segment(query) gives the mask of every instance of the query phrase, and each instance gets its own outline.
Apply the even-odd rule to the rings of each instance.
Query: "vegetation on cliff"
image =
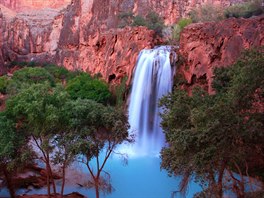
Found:
[[[120,22],[119,27],[122,28],[126,26],[145,26],[150,29],[156,31],[154,32],[160,36],[162,36],[162,31],[165,26],[164,23],[163,19],[156,13],[152,11],[153,12],[149,12],[146,16],[136,15],[135,15],[131,12],[125,13],[127,12],[119,14]]]
[[[183,175],[183,179],[180,187],[180,191],[184,191],[190,178],[194,177],[204,190],[196,197],[213,197],[222,198],[223,194],[230,190],[238,197],[244,197],[248,187],[252,190],[261,188],[253,178],[264,181],[263,173],[264,161],[263,155],[264,149],[263,145],[264,139],[263,101],[264,85],[263,67],[264,63],[263,53],[263,49],[247,51],[233,66],[226,68],[216,69],[213,86],[217,94],[211,95],[199,88],[193,89],[191,97],[178,86],[173,93],[165,97],[161,100],[161,104],[164,110],[162,114],[162,127],[166,135],[166,139],[169,145],[162,150],[161,154],[162,162],[161,166],[173,175]]]

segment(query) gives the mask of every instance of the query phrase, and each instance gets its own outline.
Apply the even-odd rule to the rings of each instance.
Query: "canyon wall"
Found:
[[[264,17],[263,15],[259,17],[253,17],[249,19],[236,19],[234,18],[215,23],[193,24],[184,29],[181,35],[180,44],[180,54],[185,60],[185,64],[181,67],[180,71],[184,76],[190,86],[199,84],[208,86],[208,91],[212,93],[213,91],[211,85],[214,68],[219,67],[228,66],[234,63],[238,58],[243,50],[264,45]]]
[[[186,17],[191,10],[196,7],[205,4],[210,4],[223,6],[227,6],[234,3],[243,1],[245,0],[158,0],[160,1],[154,0],[81,0],[82,7],[85,7],[85,11],[89,11],[88,15],[92,15],[94,19],[96,18],[99,23],[102,22],[106,24],[107,26],[112,28],[117,26],[118,16],[120,13],[131,12],[137,15],[145,15],[150,12],[153,11],[159,14],[164,20],[166,25],[170,25],[175,23],[178,19],[182,17]],[[1,4],[13,10],[22,11],[31,9],[52,8],[60,8],[70,4],[76,0],[0,0],[0,4]],[[83,12],[84,15],[88,13]]]
[[[145,48],[150,48],[158,42],[154,35],[153,31],[149,30],[145,27],[137,27],[135,28],[127,27],[123,29],[112,29],[106,28],[97,24],[97,20],[104,20],[100,14],[90,16],[95,6],[87,1],[76,0],[67,8],[66,12],[62,12],[54,10],[44,10],[32,11],[28,13],[20,13],[13,18],[12,22],[8,22],[6,18],[2,15],[0,18],[3,22],[2,34],[4,38],[2,44],[3,57],[5,62],[20,61],[48,62],[57,64],[65,67],[70,70],[81,70],[95,74],[100,73],[106,81],[117,82],[126,75],[130,78],[139,52]]]
[[[3,35],[4,34],[1,34],[3,31],[3,15],[0,11],[0,75],[2,75],[4,72],[5,67],[4,66],[4,61],[2,52],[3,38],[4,40]]]
[[[8,8],[13,10],[20,11],[32,9],[39,9],[48,7],[51,8],[60,8],[69,4],[70,4],[71,0],[0,0],[0,3]]]
[[[106,81],[113,83],[119,82],[122,77],[128,75],[130,81],[139,51],[145,48],[150,48],[157,44],[161,43],[161,40],[155,36],[154,32],[144,27],[127,27],[123,29],[118,29],[118,13],[132,11],[139,14],[155,8],[157,12],[162,14],[170,23],[178,18],[179,12],[174,6],[186,5],[183,14],[190,8],[209,1],[203,0],[191,0],[173,1],[163,0],[158,2],[149,0],[73,0],[65,10],[61,11],[54,9],[31,10],[30,12],[23,12],[16,14],[6,8],[1,8],[0,21],[1,25],[0,30],[0,69],[3,62],[22,61],[47,62],[54,63],[65,67],[70,70],[81,70],[95,74],[100,73]],[[212,72],[214,67],[227,65],[233,63],[237,58],[242,49],[256,46],[263,45],[263,17],[256,17],[249,19],[230,19],[222,22],[199,24],[193,24],[187,27],[183,32],[181,36],[180,53],[187,61],[181,72],[187,80],[189,85],[203,81],[208,84],[208,90],[212,91],[210,85],[212,77]],[[224,0],[218,1],[210,1],[218,4],[229,5],[231,1]],[[175,16],[173,12],[177,13]]]

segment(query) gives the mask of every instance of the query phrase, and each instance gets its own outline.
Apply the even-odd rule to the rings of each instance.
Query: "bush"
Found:
[[[224,12],[226,18],[232,17],[239,18],[239,17],[248,18],[252,16],[256,16],[261,14],[264,13],[264,10],[262,6],[262,1],[260,0],[253,0],[248,2],[236,4],[227,8]]]
[[[118,26],[120,28],[124,28],[124,27],[129,25],[130,27],[133,22],[133,20],[134,16],[132,12],[122,12],[124,13],[120,13],[118,16],[118,17],[120,20],[120,22]]]
[[[183,18],[181,19],[180,19],[178,23],[173,26],[172,35],[173,39],[177,40],[178,42],[180,38],[180,34],[181,32],[184,28],[185,27],[192,23],[192,19],[188,18]]]
[[[147,22],[146,22],[145,18],[144,18],[141,16],[138,15],[134,17],[133,20],[132,24],[130,25],[135,26],[147,26]]]
[[[223,8],[220,6],[215,6],[211,4],[205,4],[192,10],[189,14],[190,17],[192,21],[196,23],[197,22],[205,22],[216,21],[223,20],[225,17],[223,12]]]
[[[5,94],[6,94],[7,88],[9,81],[8,77],[6,76],[1,76],[0,79],[0,93]]]
[[[116,86],[115,89],[116,100],[116,104],[118,107],[122,107],[124,103],[125,99],[124,101],[124,97],[126,92],[126,82],[128,78],[127,76],[126,76],[122,78],[120,85]]]
[[[149,29],[154,30],[157,34],[161,36],[162,34],[162,30],[164,27],[164,22],[163,20],[157,13],[153,12],[149,12],[145,17],[138,15],[133,15],[133,13],[129,12],[124,12],[126,13],[122,13],[119,15],[119,19],[121,20],[118,26],[121,28],[125,27],[126,26],[145,26]]]
[[[46,69],[56,80],[56,81],[68,79],[71,75],[71,74],[66,68],[57,66],[52,64],[48,64],[50,65],[47,65],[43,68]]]
[[[30,83],[28,84],[36,83],[40,83],[45,81],[49,81],[51,84],[54,83],[54,80],[52,76],[48,71],[43,68],[38,67],[32,68],[34,67],[28,67],[19,70],[15,72],[14,72],[12,80],[14,80],[20,83]]]
[[[146,26],[150,29],[154,30],[158,35],[162,36],[162,30],[164,27],[164,22],[162,18],[160,18],[160,17],[157,13],[153,12],[149,12],[146,17],[147,26],[146,24]]]
[[[97,102],[106,104],[110,100],[111,94],[108,88],[107,84],[98,79],[94,79],[89,75],[85,73],[83,73],[69,81],[66,87],[66,90],[70,95],[72,99],[77,99],[77,98],[93,100]]]

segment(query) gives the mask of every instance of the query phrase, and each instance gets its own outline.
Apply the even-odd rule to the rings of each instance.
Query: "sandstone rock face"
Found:
[[[154,32],[144,27],[133,28],[129,27],[122,29],[111,29],[98,26],[97,21],[104,20],[108,20],[98,13],[91,16],[90,13],[93,13],[94,5],[89,3],[88,1],[76,0],[67,8],[66,12],[62,12],[50,9],[41,10],[17,14],[10,23],[3,17],[0,19],[5,22],[3,26],[3,31],[4,41],[2,46],[4,61],[8,62],[15,61],[23,61],[46,62],[55,63],[65,67],[70,70],[82,70],[95,74],[100,73],[106,81],[111,81],[112,83],[119,82],[122,77],[126,75],[130,78],[139,52],[145,48],[151,48],[156,42],[154,38]]]
[[[133,11],[137,13],[142,15],[142,14],[146,13],[146,10],[149,11],[153,10],[154,11],[164,18],[165,24],[167,25],[171,25],[177,22],[178,20],[179,19],[183,17],[187,17],[190,11],[194,8],[200,6],[204,4],[210,4],[222,6],[224,7],[229,5],[234,1],[230,0],[173,0],[175,1],[167,0],[160,0],[162,1],[150,0],[146,1],[142,0],[135,0],[134,8]]]
[[[71,0],[0,0],[0,4],[1,4],[13,10],[20,11],[31,9],[39,9],[48,7],[51,8],[60,8],[69,4],[70,4]]]
[[[159,14],[164,20],[166,25],[170,25],[175,23],[178,19],[182,17],[186,17],[191,10],[192,9],[203,4],[209,3],[215,5],[226,6],[236,2],[242,1],[244,0],[172,0],[131,0],[81,0],[82,7],[85,15],[90,15],[90,18],[96,19],[96,21],[100,23],[100,27],[102,24],[106,27],[112,28],[117,27],[118,15],[125,12],[131,12],[137,15],[146,15],[148,12],[153,11]],[[73,0],[0,0],[0,4],[1,4],[13,10],[20,11],[31,9],[39,9],[48,7],[51,8],[60,8],[70,4]]]
[[[4,61],[2,52],[3,40],[3,36],[4,35],[0,34],[0,74],[1,76],[4,72]],[[0,14],[0,33],[4,31],[2,29],[3,27],[3,21],[2,17],[3,17],[1,13]]]
[[[0,21],[1,25],[0,44],[1,49],[0,54],[0,66],[2,62],[21,61],[48,62],[57,64],[72,70],[82,70],[95,74],[100,73],[106,81],[113,83],[119,82],[122,77],[126,75],[129,77],[129,82],[140,50],[152,47],[160,41],[154,36],[154,32],[143,27],[118,29],[118,13],[132,11],[137,14],[146,14],[150,10],[155,10],[171,23],[178,17],[179,13],[176,7],[182,5],[182,14],[187,13],[188,9],[202,3],[210,1],[198,0],[184,0],[174,1],[164,0],[160,1],[148,0],[73,0],[64,12],[57,9],[47,9],[23,12],[16,14],[5,8],[1,9]],[[246,20],[238,20],[232,19],[222,22],[217,23],[197,24],[192,25],[184,30],[181,39],[181,54],[187,59],[187,63],[189,68],[182,71],[190,84],[200,79],[207,80],[210,84],[212,75],[212,68],[230,63],[235,60],[242,49],[255,45],[259,45],[263,44],[263,17]],[[230,4],[231,0],[219,0],[210,2],[221,4]]]
[[[187,62],[181,68],[182,73],[187,80],[190,86],[194,84],[207,84],[209,93],[213,92],[211,85],[214,68],[219,67],[228,66],[232,64],[236,61],[243,49],[264,45],[264,16],[247,19],[229,19],[221,22],[200,24],[193,24],[184,29],[181,35],[180,49],[180,53]]]

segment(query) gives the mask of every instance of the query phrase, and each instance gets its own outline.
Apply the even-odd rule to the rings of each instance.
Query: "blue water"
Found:
[[[160,149],[164,146],[165,138],[160,127],[160,121],[158,103],[159,98],[171,91],[173,75],[173,69],[170,64],[170,57],[171,53],[169,47],[161,47],[151,50],[143,50],[139,56],[132,88],[131,98],[129,106],[129,120],[131,127],[131,133],[135,133],[136,137],[136,141],[135,145],[131,147],[122,145],[118,150],[129,154],[128,165],[124,166],[120,159],[116,156],[112,156],[108,161],[104,169],[107,172],[111,174],[111,184],[115,190],[110,194],[101,194],[101,198],[171,198],[174,191],[178,191],[178,187],[181,177],[168,177],[167,172],[159,169],[161,160],[158,156]],[[74,178],[74,173],[69,177],[72,184],[65,186],[65,194],[73,192],[78,192],[90,198],[95,197],[95,190],[78,187],[77,183],[82,183],[90,177],[86,167],[75,163],[74,167],[84,173],[78,179]],[[193,182],[190,182],[189,189],[184,198],[191,198],[197,192],[201,190],[199,186]],[[46,188],[38,190],[32,190],[27,194],[47,194]],[[19,190],[17,194],[23,194],[26,190]],[[182,196],[176,193],[174,197],[181,198]],[[7,192],[1,191],[0,196]]]
[[[114,191],[110,194],[105,194],[101,193],[100,196],[102,198],[172,198],[172,192],[178,190],[178,186],[181,177],[168,177],[166,170],[160,170],[160,158],[153,156],[145,156],[143,157],[135,157],[128,159],[128,164],[126,165],[117,157],[112,157],[106,165],[104,170],[111,174],[111,183],[114,189]],[[92,188],[88,189],[83,187],[79,187],[76,183],[76,185],[66,186],[65,190],[65,194],[73,192],[78,192],[90,198],[95,198],[95,190]],[[174,196],[176,198],[191,198],[197,192],[201,190],[199,186],[193,182],[190,182],[189,188],[185,196],[181,196],[179,193]],[[46,188],[38,190],[33,190],[27,194],[47,194]],[[84,177],[88,178],[88,172],[85,166],[80,165],[76,166],[84,171],[83,176]],[[23,194],[24,190],[19,190],[18,193]]]

